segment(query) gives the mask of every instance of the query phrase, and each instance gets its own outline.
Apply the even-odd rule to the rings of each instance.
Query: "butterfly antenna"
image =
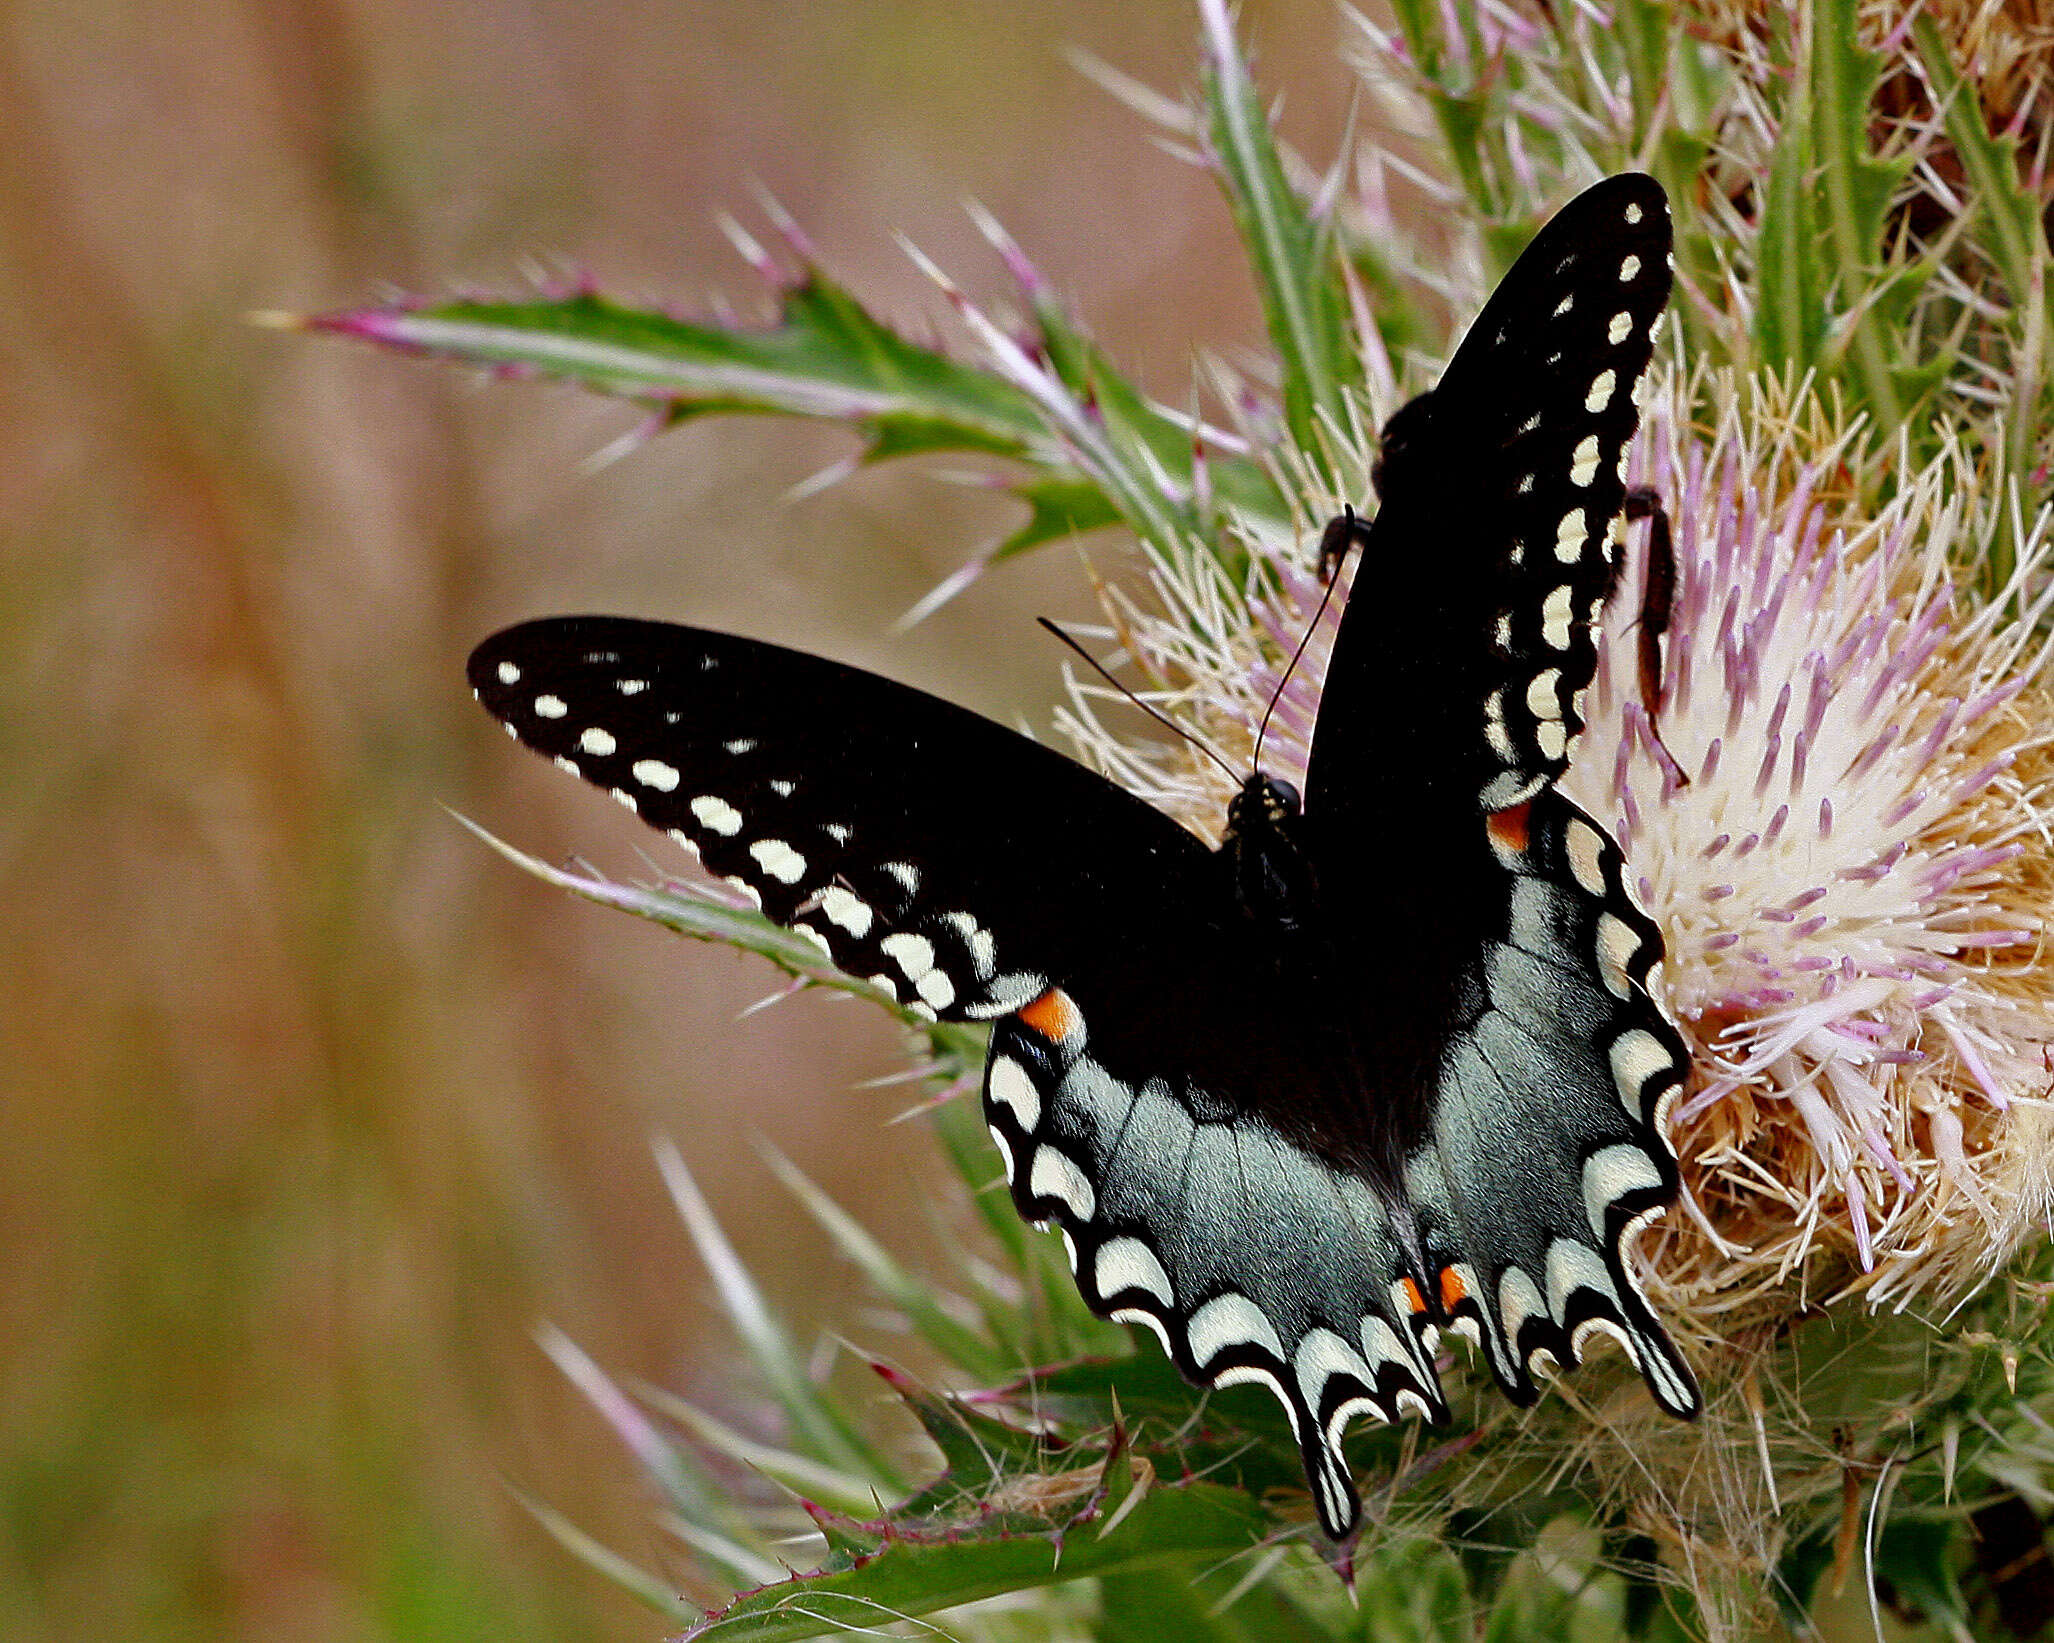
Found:
[[[1314,615],[1300,639],[1273,693],[1260,725],[1255,743],[1254,761],[1260,771],[1262,752],[1269,724],[1283,693],[1320,623],[1338,585],[1340,568],[1350,548],[1367,539],[1367,528],[1349,505],[1344,503],[1342,513],[1329,522],[1322,536],[1319,558],[1325,589]]]
[[[1036,617],[1037,622],[1069,648],[1126,700],[1211,759],[1238,785],[1244,779],[1220,754],[1201,738],[1151,706],[1118,680],[1072,636],[1048,617]]]

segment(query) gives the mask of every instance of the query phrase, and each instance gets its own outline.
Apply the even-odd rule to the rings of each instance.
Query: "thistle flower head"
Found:
[[[1855,436],[1814,393],[1672,371],[1651,398],[1634,477],[1666,500],[1678,573],[1658,702],[1640,700],[1641,533],[1601,631],[1598,670],[1565,791],[1613,832],[1668,950],[1656,989],[1693,1048],[1696,1074],[1672,1115],[1686,1182],[1682,1209],[1657,1225],[1645,1249],[1657,1301],[1708,1344],[1849,1294],[1900,1307],[1925,1294],[1944,1302],[1976,1283],[2047,1221],[2054,1199],[2045,1092],[2054,1075],[2054,1010],[2036,970],[2054,906],[2043,861],[2054,775],[2039,614],[2021,605],[2046,579],[2040,533],[1998,598],[1977,601],[1956,584],[1954,567],[1980,559],[2016,499],[1985,494],[1975,464],[1951,446],[1866,512],[1846,474]],[[1158,611],[1116,599],[1113,624],[1156,681],[1218,747],[1251,762],[1263,719],[1262,767],[1301,781],[1341,599],[1322,604],[1307,531],[1251,536],[1256,572],[1280,592],[1252,601],[1252,632],[1209,559],[1157,574]],[[1224,814],[1228,777],[1201,755],[1129,745],[1099,719],[1093,687],[1079,687],[1065,724],[1092,760],[1210,836]]]
[[[2009,498],[1984,496],[1974,465],[1950,446],[1868,511],[1840,481],[1852,430],[1810,396],[1710,382],[1711,427],[1693,434],[1671,406],[1641,447],[1645,481],[1670,501],[1678,580],[1660,701],[1638,700],[1634,599],[1613,601],[1584,744],[1565,786],[1617,836],[1667,942],[1663,1000],[1693,1042],[1698,1077],[1674,1114],[1687,1174],[1686,1207],[1652,1241],[1652,1262],[1674,1305],[1721,1332],[1849,1292],[1900,1307],[1930,1288],[1943,1301],[1986,1274],[2046,1217],[2047,1179],[2035,1166],[2054,1017],[2034,973],[2050,910],[2036,849],[2047,833],[2048,707],[2035,682],[2044,655],[2036,615],[2015,607],[2043,578],[2038,535],[2000,598],[1978,604],[1954,584],[1955,566],[1981,561]]]
[[[1528,1465],[1555,1468],[1568,1452],[1666,1547],[1714,1629],[1746,1619],[1705,1560],[1761,1570],[1777,1562],[1786,1508],[1829,1511],[1845,1476],[1841,1456],[1822,1440],[1779,1347],[1801,1317],[1860,1319],[1880,1307],[1938,1317],[2003,1268],[2054,1217],[2054,1001],[2040,963],[2054,909],[2047,845],[2054,822],[2054,707],[2043,686],[2050,588],[2045,519],[2026,529],[2013,492],[1952,443],[1876,501],[1858,481],[1862,429],[1806,385],[1671,368],[1650,394],[1631,478],[1665,500],[1677,573],[1657,700],[1643,701],[1639,668],[1646,527],[1633,526],[1565,790],[1620,842],[1639,901],[1662,927],[1667,957],[1649,981],[1693,1051],[1693,1076],[1670,1113],[1683,1191],[1636,1251],[1651,1300],[1694,1349],[1710,1397],[1706,1419],[1682,1429],[1633,1396],[1597,1399],[1545,1424],[1485,1409],[1496,1436],[1464,1488],[1493,1499]],[[1113,626],[1171,708],[1226,752],[1252,762],[1264,715],[1263,769],[1301,780],[1342,597],[1326,603],[1311,560],[1325,495],[1302,485],[1303,529],[1249,533],[1249,583],[1234,589],[1209,559],[1157,569],[1154,606],[1114,597]],[[1066,722],[1087,755],[1209,836],[1224,814],[1229,778],[1190,749],[1130,746],[1100,720],[1097,688],[1079,686]],[[1990,563],[1999,540],[2025,544],[1994,594],[1960,567]],[[1900,1362],[1896,1344],[1870,1343],[1867,1362]],[[1343,467],[1367,474],[1367,440]]]

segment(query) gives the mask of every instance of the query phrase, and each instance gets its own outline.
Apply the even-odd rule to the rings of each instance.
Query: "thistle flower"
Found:
[[[1563,787],[1616,836],[1668,949],[1657,992],[1693,1047],[1695,1075],[1672,1115],[1685,1184],[1681,1209],[1652,1228],[1639,1253],[1650,1293],[1728,1393],[1694,1432],[1619,1410],[1578,1432],[1550,1423],[1504,1437],[1498,1467],[1566,1443],[1595,1476],[1642,1476],[1645,1521],[1679,1552],[1770,1566],[1782,1541],[1773,1508],[1824,1486],[1802,1400],[1775,1393],[1783,1418],[1766,1417],[1761,1387],[1788,1372],[1774,1344],[1802,1316],[1849,1305],[1944,1314],[2045,1232],[2054,1209],[2054,998],[2040,964],[2054,902],[2047,852],[2054,781],[2054,706],[2039,681],[2049,653],[2046,519],[2023,531],[1956,445],[1904,475],[1889,502],[1866,509],[1847,479],[1860,435],[1808,389],[1674,370],[1652,396],[1633,477],[1668,500],[1678,577],[1659,701],[1639,700],[1638,537],[1604,627],[1586,727]],[[1253,632],[1222,617],[1222,581],[1209,561],[1157,570],[1144,601],[1112,598],[1111,627],[1154,683],[1151,704],[1182,715],[1228,755],[1260,761],[1285,779],[1300,779],[1337,613],[1314,578],[1309,534],[1250,532],[1245,545],[1281,595],[1259,603]],[[1077,682],[1063,724],[1086,757],[1201,831],[1218,826],[1228,781],[1215,763],[1184,748],[1135,747],[1101,709],[1112,692]],[[2007,529],[2026,545],[2007,587],[1977,602],[1955,580]]]
[[[1663,1001],[1692,1037],[1701,1076],[1675,1113],[1691,1183],[1688,1219],[1667,1221],[1654,1269],[1675,1302],[1703,1304],[1707,1340],[1726,1332],[1710,1317],[1799,1280],[1771,1309],[1784,1312],[1853,1291],[1901,1306],[1930,1286],[1952,1299],[2047,1219],[2049,1177],[2033,1169],[2054,1042],[2054,1018],[2035,970],[2049,915],[2044,865],[2053,719],[2035,680],[2048,651],[2035,635],[2049,596],[2005,617],[2005,606],[2045,583],[2041,529],[2001,600],[1974,608],[1956,594],[1952,567],[1977,559],[1976,477],[1956,449],[1937,456],[1867,518],[1832,486],[1855,429],[1834,430],[1822,405],[1723,379],[1680,393],[1675,374],[1651,405],[1636,478],[1669,500],[1679,578],[1660,702],[1638,700],[1636,555],[1608,612],[1586,727],[1564,788],[1614,833],[1667,940]],[[1249,758],[1265,716],[1264,767],[1300,781],[1338,606],[1321,602],[1302,537],[1270,535],[1249,542],[1287,590],[1252,635],[1221,635],[1210,575],[1156,577],[1157,613],[1120,600],[1114,625],[1157,677],[1181,681],[1152,700],[1186,710],[1212,741]],[[1064,724],[1086,757],[1202,831],[1218,826],[1226,779],[1208,759],[1149,760],[1104,723],[1093,705],[1103,687],[1079,686]],[[1715,393],[1725,402],[1708,439],[1685,431],[1688,405]],[[1311,639],[1286,679],[1295,633]]]
[[[1675,1113],[1690,1172],[1689,1215],[1658,1234],[1653,1263],[1679,1301],[1729,1330],[1857,1292],[1873,1305],[1955,1300],[2046,1223],[2049,1180],[2040,1168],[2054,1011],[2036,966],[2048,925],[2049,704],[2038,684],[2046,596],[2014,608],[2046,583],[2038,531],[2000,600],[1978,607],[1955,590],[1955,567],[1978,562],[1993,524],[1973,466],[1952,446],[1905,476],[1879,509],[1833,493],[1834,470],[1856,431],[1766,389],[1720,384],[1711,438],[1687,441],[1673,417],[1647,446],[1649,481],[1673,502],[1680,579],[1657,739],[1631,683],[1633,640],[1616,605],[1572,793],[1614,828],[1667,939],[1666,1001],[1693,1038],[1702,1080]]]

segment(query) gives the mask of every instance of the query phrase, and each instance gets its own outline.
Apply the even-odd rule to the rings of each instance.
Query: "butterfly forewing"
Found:
[[[1594,626],[1615,581],[1622,533],[1623,469],[1671,280],[1669,207],[1652,178],[1626,174],[1597,185],[1563,208],[1521,255],[1464,338],[1437,387],[1393,421],[1404,435],[1387,448],[1379,475],[1383,501],[1358,568],[1351,602],[1369,602],[1385,620],[1345,623],[1322,699],[1306,796],[1308,811],[1343,827],[1383,783],[1419,781],[1461,806],[1480,796],[1493,808],[1530,794],[1537,780],[1559,777],[1582,721],[1581,699],[1595,668]]]
[[[1618,576],[1626,457],[1671,283],[1669,213],[1661,191],[1645,178],[1620,177],[1587,193],[1544,228],[1478,321],[1434,395],[1459,422],[1492,424],[1496,438],[1486,441],[1490,495],[1503,498],[1503,524],[1491,551],[1502,556],[1503,588],[1489,638],[1502,675],[1484,707],[1485,738],[1516,779],[1535,771],[1558,777],[1583,719],[1581,699],[1595,668],[1594,624]]]
[[[1189,832],[1070,760],[940,699],[817,657],[706,630],[611,617],[569,617],[526,623],[492,637],[472,655],[469,676],[479,699],[520,741],[603,789],[751,897],[770,918],[811,935],[842,970],[877,981],[911,1007],[943,1019],[989,1019],[1028,1004],[1059,978],[1087,989],[1095,967],[1076,941],[1077,922],[1096,910],[1154,942],[1194,941],[1181,900],[1164,886],[1197,877],[1210,856]]]

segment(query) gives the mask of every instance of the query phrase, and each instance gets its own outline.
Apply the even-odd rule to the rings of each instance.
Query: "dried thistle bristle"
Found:
[[[1977,92],[1991,129],[2015,131],[2029,138],[2045,128],[2051,113],[2044,103],[2054,59],[2054,11],[2039,0],[1866,0],[1859,10],[1858,37],[1865,47],[1894,55],[1901,52],[1913,16],[1931,18]],[[1692,30],[1736,57],[1749,56],[1757,44],[1790,27],[1788,9],[1740,0],[1692,0]],[[1896,86],[1886,111],[1906,112],[1921,100],[1913,86]]]

